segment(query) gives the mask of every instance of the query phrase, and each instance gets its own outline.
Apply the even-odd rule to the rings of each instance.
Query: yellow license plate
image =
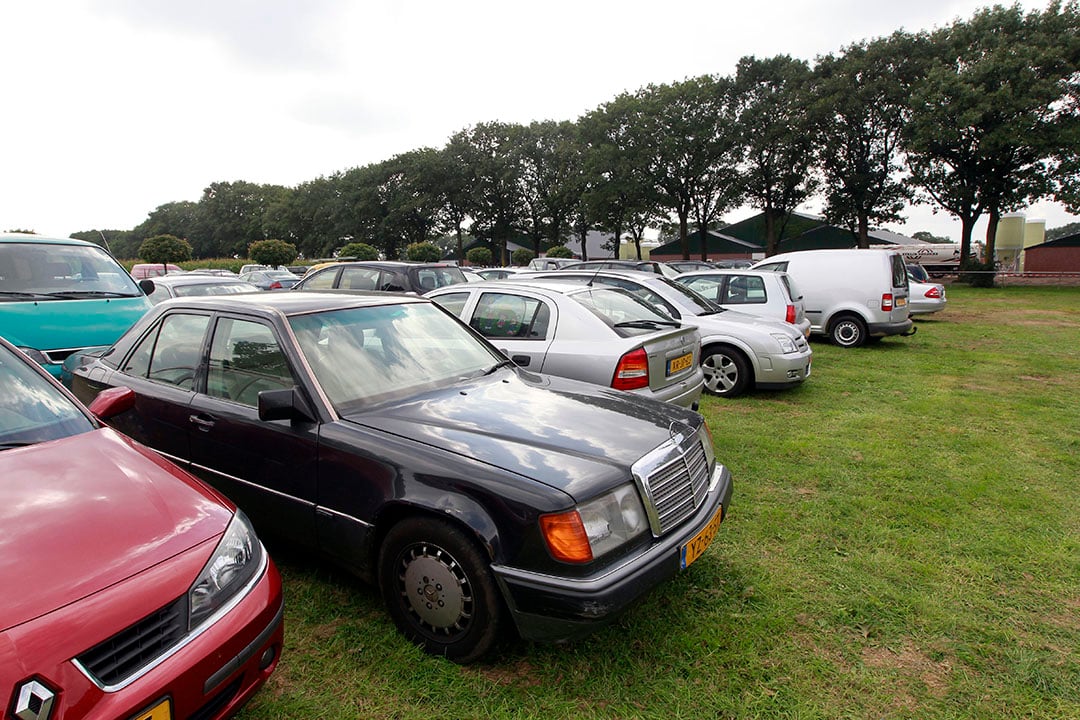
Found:
[[[714,515],[707,525],[681,548],[681,567],[685,569],[703,554],[711,543],[718,531],[723,518],[723,507],[721,506]]]
[[[667,375],[669,376],[690,368],[693,362],[692,352],[688,354],[675,358],[669,360],[667,364]]]
[[[901,307],[905,307],[907,304],[907,298],[903,297],[898,297],[900,298],[896,298],[896,307],[900,308]]]
[[[131,720],[171,720],[171,707],[170,700],[167,698],[158,703],[154,706],[134,716]]]

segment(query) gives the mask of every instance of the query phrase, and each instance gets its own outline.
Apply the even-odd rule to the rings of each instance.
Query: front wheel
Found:
[[[859,318],[854,316],[842,316],[831,323],[829,332],[830,338],[834,344],[847,348],[859,347],[866,342],[868,334],[865,323]]]
[[[379,557],[380,587],[390,614],[401,632],[431,654],[444,656],[457,663],[465,664],[475,661],[491,650],[500,635],[505,613],[488,562],[474,543],[458,528],[442,520],[427,518],[410,518],[391,528],[381,547]]]
[[[703,351],[702,367],[706,391],[721,397],[735,397],[745,392],[751,380],[751,372],[748,362],[741,353],[727,346],[707,349]]]

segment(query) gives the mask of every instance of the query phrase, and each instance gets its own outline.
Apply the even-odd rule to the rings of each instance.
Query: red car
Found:
[[[283,599],[279,574],[245,516],[226,498],[153,452],[105,426],[49,376],[9,344],[0,339],[0,559],[0,713],[5,720],[126,719],[132,720],[213,719],[231,716],[259,689],[277,665],[283,641]],[[117,390],[96,400],[95,411],[132,402],[131,391]]]

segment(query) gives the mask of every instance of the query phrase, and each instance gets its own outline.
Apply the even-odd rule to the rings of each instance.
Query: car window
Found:
[[[187,285],[180,285],[174,286],[173,291],[177,297],[204,296],[235,294],[257,291],[257,287],[245,282],[231,282],[227,283],[202,283]]]
[[[171,298],[172,296],[169,290],[163,284],[155,284],[155,290],[148,296],[151,302],[155,304],[159,303]]]
[[[720,292],[720,288],[722,284],[722,277],[695,277],[685,279],[682,283],[708,299],[719,302]]]
[[[193,388],[197,368],[199,364],[204,337],[209,321],[209,316],[180,313],[172,313],[167,315],[141,340],[122,367],[122,371],[130,375],[187,389]]]
[[[30,366],[27,362],[5,347],[0,347],[0,387],[4,388],[0,395],[0,451],[13,447],[59,439],[94,429],[94,425],[75,404]]]
[[[448,293],[430,298],[435,302],[458,317],[462,317],[462,313],[469,297],[469,293],[464,292],[458,293]]]
[[[343,289],[358,290],[376,290],[380,289],[380,271],[374,268],[351,266],[347,266],[342,268],[338,287]]]
[[[441,287],[467,282],[466,278],[459,268],[452,266],[444,267],[430,267],[413,269],[412,272],[415,276],[416,284],[420,292],[426,292]]]
[[[767,295],[763,278],[756,276],[734,275],[729,278],[720,301],[723,304],[762,304],[767,302]]]
[[[102,293],[135,296],[143,294],[132,279],[104,249],[94,246],[68,245],[49,245],[42,243],[0,243],[0,290],[14,292],[41,294],[43,300],[81,299],[80,295],[99,298]]]
[[[903,257],[899,254],[894,253],[889,256],[892,273],[892,287],[897,288],[904,287],[908,287],[908,282],[907,271]]]
[[[785,261],[756,265],[754,269],[774,272],[779,271],[786,271],[788,267],[788,263]]]
[[[537,299],[511,293],[485,292],[480,297],[469,324],[487,338],[545,339],[551,315],[547,304]]]
[[[631,281],[620,278],[602,277],[595,281],[600,284],[622,288],[635,296],[640,298],[654,308],[660,311],[670,318],[678,319],[680,315],[676,307],[661,296],[647,287]]]
[[[668,324],[672,322],[671,318],[640,298],[622,289],[609,287],[594,287],[570,293],[569,297],[584,306],[615,330],[620,337],[628,337],[652,333],[663,326],[656,323]]]
[[[272,331],[268,326],[252,321],[230,318],[222,318],[217,321],[211,345],[207,381],[207,394],[213,396],[253,407],[257,406],[259,392],[289,388],[296,384],[285,357]]]
[[[303,284],[304,290],[324,290],[333,288],[335,277],[339,268],[333,267],[322,270],[316,272],[309,277],[305,278]]]

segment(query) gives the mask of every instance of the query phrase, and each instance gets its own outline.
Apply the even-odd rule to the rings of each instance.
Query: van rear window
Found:
[[[892,278],[892,287],[897,288],[901,287],[908,288],[907,271],[903,257],[899,254],[894,253],[890,255]]]

